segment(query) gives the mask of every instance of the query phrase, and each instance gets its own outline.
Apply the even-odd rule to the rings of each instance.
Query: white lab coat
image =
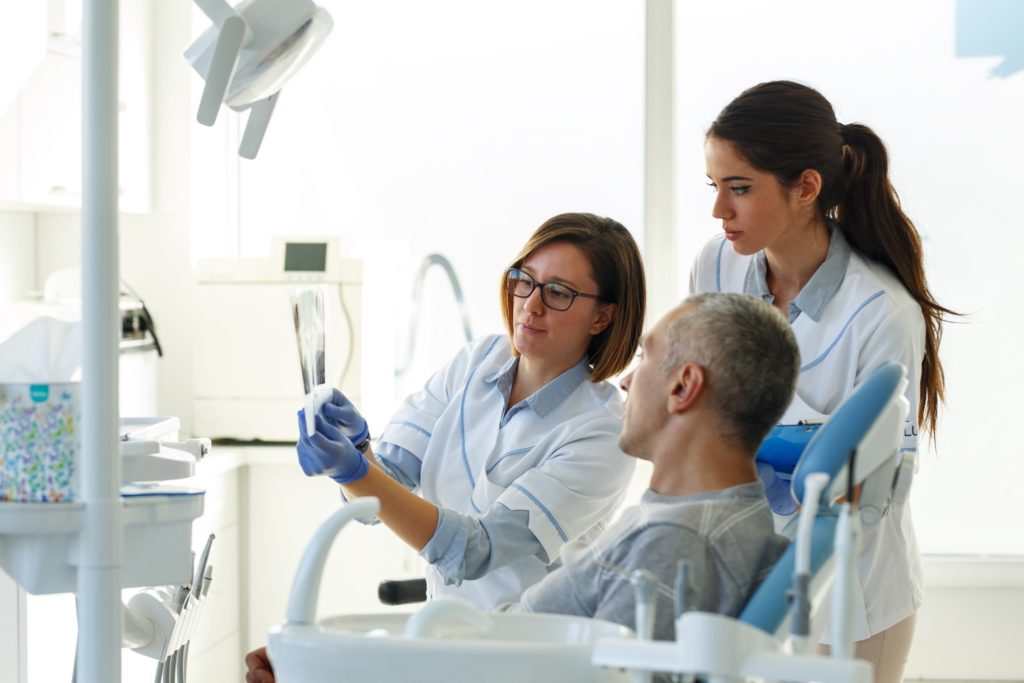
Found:
[[[427,566],[429,595],[455,594],[486,609],[517,599],[523,590],[545,576],[568,543],[595,536],[619,506],[636,463],[618,449],[617,440],[621,427],[622,401],[617,389],[609,382],[594,383],[585,377],[568,394],[515,414],[502,426],[506,399],[492,379],[513,357],[507,335],[484,337],[467,345],[450,363],[431,378],[423,390],[409,397],[383,432],[381,439],[404,449],[421,459],[419,489],[425,500],[475,518],[497,503],[513,511],[523,510],[529,513],[529,528],[543,547],[549,563],[536,556],[522,557],[475,580],[464,581],[459,585],[446,585],[434,566]]]

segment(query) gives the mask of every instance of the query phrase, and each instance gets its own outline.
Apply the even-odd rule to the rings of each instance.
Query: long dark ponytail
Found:
[[[822,188],[817,202],[823,216],[836,222],[849,243],[866,257],[885,265],[895,274],[921,308],[925,322],[926,337],[920,377],[918,422],[934,433],[938,415],[938,406],[945,396],[945,379],[939,353],[944,315],[957,315],[937,302],[929,290],[924,272],[922,247],[918,231],[902,210],[898,196],[888,177],[888,154],[880,138],[868,127],[861,124],[838,124],[831,104],[816,90],[788,80],[762,83],[743,92],[722,110],[707,132],[707,136],[731,142],[751,165],[774,174],[785,186],[794,183],[805,169],[815,169],[822,177]]]

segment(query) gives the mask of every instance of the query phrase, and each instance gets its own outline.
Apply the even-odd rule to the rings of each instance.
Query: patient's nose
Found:
[[[621,380],[620,384],[620,388],[624,391],[628,393],[630,385],[631,385],[632,377],[634,373],[631,371]]]

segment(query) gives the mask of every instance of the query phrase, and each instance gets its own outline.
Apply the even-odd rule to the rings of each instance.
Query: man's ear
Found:
[[[617,311],[617,304],[613,303],[608,303],[601,306],[597,312],[597,315],[590,330],[591,336],[596,336],[605,330],[611,323],[614,318]]]
[[[668,410],[670,414],[679,414],[691,409],[702,392],[705,379],[703,367],[693,363],[686,363],[675,371],[674,378],[668,400]]]

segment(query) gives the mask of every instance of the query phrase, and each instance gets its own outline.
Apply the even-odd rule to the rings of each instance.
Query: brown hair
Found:
[[[806,168],[816,170],[823,180],[817,203],[823,217],[836,223],[849,243],[863,255],[890,268],[919,305],[924,316],[926,337],[920,377],[918,421],[934,434],[939,404],[943,399],[945,388],[944,373],[938,353],[945,315],[958,315],[937,302],[929,290],[924,273],[922,243],[913,222],[903,213],[898,197],[888,177],[888,156],[882,140],[865,124],[838,124],[831,104],[815,89],[790,81],[764,82],[745,91],[724,108],[705,135],[729,142],[752,165],[775,175],[783,185],[792,185]]]
[[[600,382],[621,372],[634,357],[642,332],[646,302],[646,286],[642,260],[635,241],[627,229],[615,220],[586,213],[566,213],[548,219],[532,235],[509,267],[518,268],[538,249],[551,243],[562,242],[573,244],[584,254],[590,264],[591,276],[597,284],[601,301],[618,305],[610,325],[590,340],[587,351],[591,367],[590,380]],[[508,293],[503,274],[500,288],[501,306],[506,329],[511,339],[514,335],[512,296]]]

